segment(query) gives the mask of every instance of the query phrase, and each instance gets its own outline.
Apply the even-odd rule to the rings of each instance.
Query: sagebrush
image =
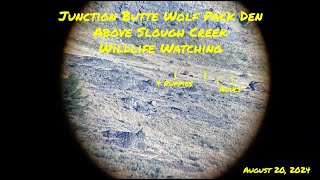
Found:
[[[64,81],[64,98],[66,106],[66,110],[69,112],[71,112],[79,115],[82,116],[85,114],[85,110],[86,110],[89,104],[88,100],[87,99],[88,96],[84,96],[82,92],[82,87],[81,89],[79,79],[75,73],[71,73]]]

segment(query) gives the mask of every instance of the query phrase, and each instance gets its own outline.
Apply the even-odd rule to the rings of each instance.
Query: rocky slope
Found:
[[[225,171],[238,159],[248,146],[255,134],[260,124],[265,111],[268,94],[269,82],[267,58],[262,38],[255,24],[244,25],[238,21],[221,23],[197,21],[192,23],[181,22],[177,23],[151,22],[124,23],[120,21],[104,23],[76,23],[66,44],[65,53],[64,77],[71,72],[76,73],[80,79],[84,94],[89,96],[90,105],[85,116],[81,117],[70,113],[70,121],[79,140],[91,158],[95,160],[103,170],[116,177],[131,178],[201,178],[216,177]],[[190,28],[194,26],[201,28],[213,28],[220,26],[230,30],[230,37],[217,39],[194,39],[190,38],[176,39],[143,39],[133,38],[111,39],[93,38],[92,34],[95,28],[99,27],[136,28],[142,26],[150,28]],[[161,12],[168,11],[191,12],[203,12],[208,10],[218,12],[233,12],[237,13],[244,8],[238,3],[232,2],[90,2],[84,11],[118,12],[129,10],[133,13],[154,11]],[[218,43],[223,47],[225,52],[218,54],[153,54],[134,55],[130,54],[102,54],[98,52],[99,44],[107,42],[122,44],[159,44],[164,43],[187,44],[214,44]],[[194,81],[194,86],[189,88],[177,87],[157,87],[156,80],[173,80],[172,71],[178,71],[177,80]],[[234,77],[235,85],[246,87],[239,93],[220,93],[216,81],[219,76],[221,84],[230,87],[230,77]],[[207,79],[203,80],[203,71],[207,71]]]

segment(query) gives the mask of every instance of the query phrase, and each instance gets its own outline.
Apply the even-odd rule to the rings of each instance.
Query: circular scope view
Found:
[[[112,2],[89,2],[80,13],[90,13],[97,12],[110,14],[114,13],[118,14],[114,22],[109,15],[110,21],[91,21],[92,15],[87,17],[90,21],[78,21],[74,23],[65,44],[63,71],[63,96],[72,131],[83,149],[102,171],[115,178],[216,178],[224,174],[246,151],[259,129],[267,108],[270,84],[268,56],[262,35],[256,22],[240,21],[240,11],[249,12],[240,2],[203,2],[199,1],[187,2],[181,1],[167,2],[143,1],[139,2],[129,1]],[[114,49],[108,53],[100,51],[102,46],[107,49],[106,44],[115,48],[134,47],[137,52],[142,45],[156,45],[155,53],[120,53]],[[159,13],[158,21],[132,19],[123,21],[122,12],[128,12],[134,16],[148,12]],[[235,13],[235,21],[215,21],[213,16],[204,21],[203,17],[207,11],[220,14]],[[190,21],[163,21],[164,12],[176,12],[183,19],[188,14]],[[159,52],[162,44],[169,45],[186,45],[184,52],[180,47],[173,47],[175,52],[167,53]],[[206,53],[206,51],[192,54],[199,45],[214,45],[214,52]],[[171,30],[171,35],[177,34],[179,30],[184,29],[185,37],[171,37],[165,36],[166,29]],[[138,37],[139,33],[158,35],[162,33],[165,37]],[[132,36],[128,38],[119,30],[132,29]],[[192,14],[200,12],[199,19],[192,21]],[[197,37],[189,37],[190,30]],[[213,37],[201,37],[209,34]],[[95,31],[100,27],[102,32]]]

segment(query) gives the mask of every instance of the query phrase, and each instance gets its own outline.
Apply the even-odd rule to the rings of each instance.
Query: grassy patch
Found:
[[[87,101],[87,97],[89,96],[83,96],[82,93],[82,86],[81,88],[79,84],[80,84],[79,79],[75,73],[71,73],[64,81],[64,98],[66,106],[67,111],[70,112],[83,116],[85,114],[85,110],[88,108],[89,102]]]

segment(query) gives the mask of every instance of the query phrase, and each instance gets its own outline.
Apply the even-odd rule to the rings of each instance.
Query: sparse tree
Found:
[[[89,96],[83,96],[82,93],[82,89],[83,88],[79,87],[79,79],[76,75],[75,73],[71,73],[64,81],[64,98],[66,106],[67,111],[70,112],[75,113],[81,116],[83,116],[84,115],[89,103],[87,101],[87,97]]]

